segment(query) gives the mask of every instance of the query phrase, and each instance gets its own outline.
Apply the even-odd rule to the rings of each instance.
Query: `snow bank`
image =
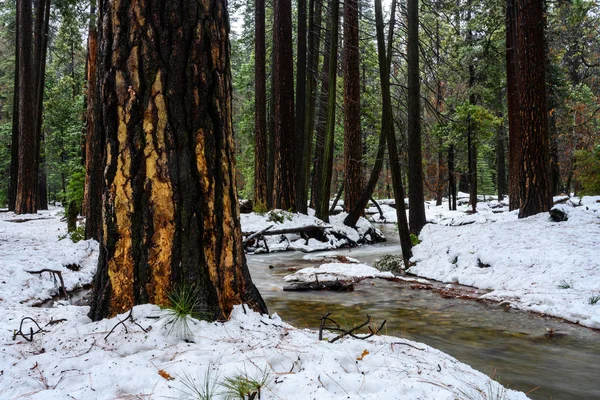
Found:
[[[209,369],[211,382],[215,383],[216,399],[225,398],[225,389],[217,384],[225,379],[240,375],[259,380],[264,377],[267,382],[260,392],[263,399],[431,399],[453,399],[470,395],[480,399],[480,393],[501,392],[505,391],[498,383],[447,355],[423,344],[386,336],[376,336],[367,340],[343,339],[334,343],[318,340],[317,332],[297,329],[283,322],[275,315],[271,318],[237,307],[228,322],[218,324],[188,319],[190,343],[168,334],[169,328],[164,326],[168,313],[153,305],[136,306],[131,313],[137,325],[129,321],[125,323],[127,333],[121,324],[106,340],[107,333],[127,314],[92,324],[86,317],[87,307],[63,307],[52,309],[40,309],[15,306],[0,314],[0,324],[5,328],[1,337],[0,370],[4,371],[0,385],[0,397],[8,399],[21,398],[47,400],[73,398],[104,399],[127,398],[190,398],[186,383],[194,382],[200,389]],[[67,319],[46,328],[49,332],[35,336],[33,343],[19,338],[13,341],[11,329],[17,328],[23,316],[31,316],[43,326],[52,319]],[[527,399],[524,394],[508,390],[504,399]],[[325,332],[325,337],[336,336]]]
[[[600,294],[600,197],[584,197],[556,206],[568,213],[568,222],[553,222],[545,212],[519,221],[516,211],[497,214],[481,213],[463,217],[452,212],[442,212],[439,221],[463,221],[468,217],[476,220],[470,224],[427,224],[419,236],[423,242],[414,248],[412,261],[418,263],[408,271],[427,278],[467,285],[493,291],[483,297],[508,302],[515,308],[533,311],[565,319],[592,328],[600,329],[600,302],[590,305],[590,299]],[[484,209],[484,203],[477,208]]]

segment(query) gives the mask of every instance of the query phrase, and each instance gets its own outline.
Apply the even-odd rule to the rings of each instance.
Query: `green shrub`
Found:
[[[600,195],[600,144],[592,150],[579,150],[575,152],[575,157],[576,161],[575,166],[575,179],[582,185],[581,194],[584,195]]]

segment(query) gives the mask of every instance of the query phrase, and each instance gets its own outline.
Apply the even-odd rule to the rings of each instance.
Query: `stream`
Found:
[[[386,318],[385,334],[422,342],[447,353],[487,375],[492,376],[509,388],[526,392],[531,399],[600,399],[600,332],[531,313],[512,310],[507,311],[495,304],[482,303],[472,300],[446,299],[430,290],[413,290],[405,284],[374,279],[361,281],[352,292],[283,292],[283,276],[293,273],[290,269],[317,266],[318,262],[304,260],[302,252],[285,252],[247,256],[252,277],[266,302],[270,313],[276,312],[283,320],[297,327],[318,329],[323,313],[332,312],[331,318],[351,324],[364,322],[366,314],[370,314],[377,325]],[[371,266],[382,254],[401,254],[398,237],[393,225],[380,226],[389,242],[350,249],[341,249],[336,252],[355,258]],[[549,328],[556,333],[551,338],[546,335]]]

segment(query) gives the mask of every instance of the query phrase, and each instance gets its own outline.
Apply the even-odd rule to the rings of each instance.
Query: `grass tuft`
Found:
[[[256,376],[251,376],[246,373],[236,375],[232,377],[227,377],[221,382],[221,386],[225,389],[225,397],[230,400],[239,399],[239,400],[254,399],[261,399],[261,391],[271,382],[272,378],[271,372],[268,369],[267,365],[265,368],[257,372]]]
[[[181,376],[178,376],[181,382],[184,387],[178,390],[184,394],[186,399],[201,400],[210,400],[214,398],[217,389],[220,385],[218,382],[219,375],[218,368],[215,369],[212,363],[209,363],[202,379],[196,380],[189,374],[185,373]]]
[[[187,341],[191,341],[193,335],[189,326],[190,319],[208,319],[206,313],[201,312],[201,304],[199,300],[198,291],[191,286],[183,284],[179,286],[168,295],[169,302],[169,306],[164,307],[168,314],[167,320],[164,325],[167,329],[167,334],[179,337]]]
[[[600,294],[596,295],[594,295],[589,298],[589,303],[590,305],[594,305],[600,301]]]
[[[558,288],[563,289],[569,289],[573,288],[573,284],[568,282],[564,280],[562,280],[558,286]]]

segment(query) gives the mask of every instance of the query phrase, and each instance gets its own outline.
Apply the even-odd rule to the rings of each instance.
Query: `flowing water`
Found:
[[[445,299],[430,290],[414,290],[403,284],[379,280],[366,280],[357,285],[353,292],[284,292],[282,277],[291,273],[290,269],[318,265],[313,261],[303,260],[304,253],[288,252],[247,256],[253,280],[265,299],[271,313],[276,312],[286,321],[298,327],[318,328],[323,314],[332,311],[332,317],[339,321],[345,320],[349,324],[364,322],[366,313],[371,315],[376,323],[386,320],[386,334],[410,339],[428,344],[451,355],[484,373],[492,375],[507,387],[526,392],[536,389],[527,395],[534,399],[600,399],[600,332],[526,312],[507,311],[495,304],[482,303],[471,300]],[[389,241],[384,244],[337,251],[371,265],[382,254],[401,254],[397,236],[392,226],[382,226]],[[550,328],[555,334],[551,338],[546,334]]]

